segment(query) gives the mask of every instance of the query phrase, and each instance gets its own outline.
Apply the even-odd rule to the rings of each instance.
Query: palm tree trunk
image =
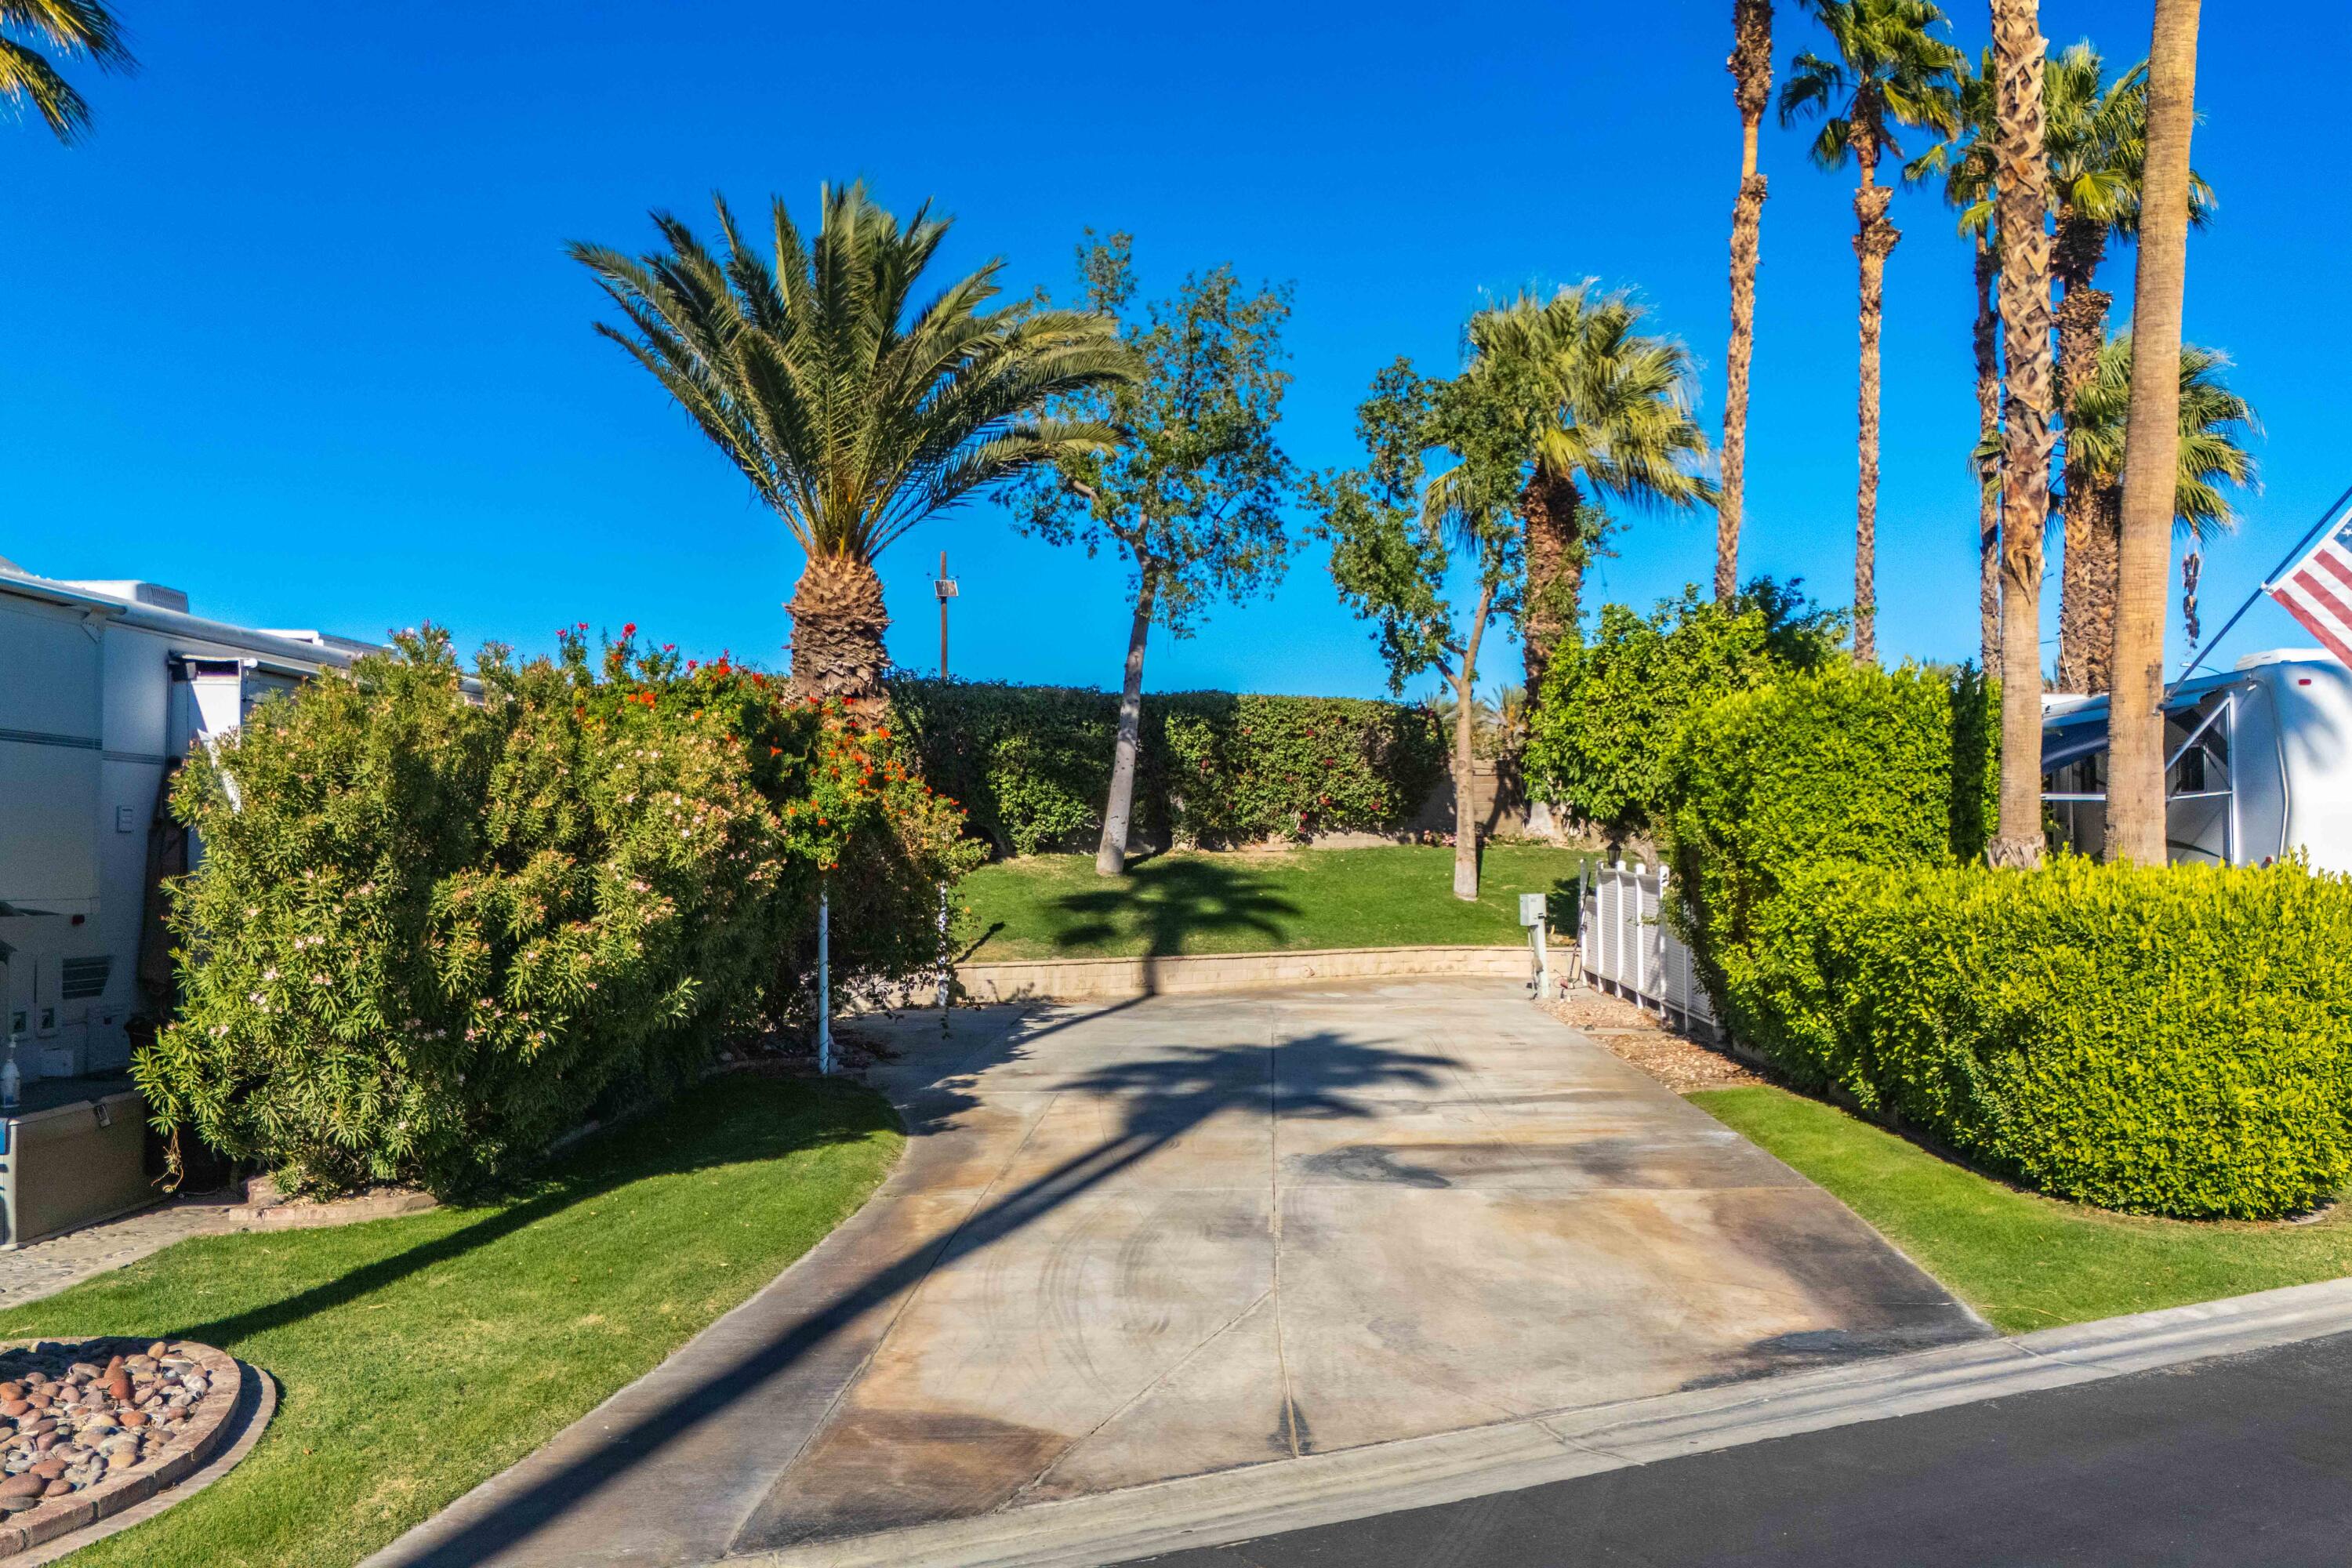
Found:
[[[2038,30],[2038,0],[1992,0],[1992,19],[1999,94],[1996,144],[2000,258],[2000,286],[2008,395],[2003,423],[2001,771],[1998,830],[1987,847],[1993,865],[2031,868],[2041,862],[2042,845],[2040,595],[2042,531],[2047,522],[2052,410],[2047,187],[2042,86],[2046,42]]]
[[[1761,214],[1767,193],[1767,179],[1759,171],[1759,131],[1770,90],[1771,9],[1769,0],[1733,0],[1735,46],[1727,66],[1735,79],[1735,102],[1742,120],[1741,179],[1734,208],[1730,255],[1731,331],[1727,355],[1727,384],[1715,585],[1717,603],[1728,604],[1737,593],[1738,554],[1744,504],[1745,435],[1749,394]]]
[[[1482,585],[1462,656],[1452,677],[1456,697],[1454,750],[1455,821],[1453,894],[1460,900],[1475,901],[1479,889],[1479,825],[1475,796],[1475,718],[1474,703],[1479,647],[1493,596],[1492,588]]]
[[[2096,481],[2070,437],[2064,459],[2063,539],[2057,684],[2063,691],[2096,694],[2108,689],[2116,585],[2116,538],[2106,525],[2112,514],[2098,502]],[[2053,246],[2053,265],[2059,280],[2056,377],[2060,410],[2070,424],[2074,401],[2082,387],[2095,377],[2111,297],[2090,285],[2105,248],[2106,226],[2062,206]]]
[[[1561,637],[1579,626],[1584,552],[1580,528],[1580,491],[1573,479],[1556,476],[1538,466],[1523,489],[1517,505],[1522,525],[1526,577],[1520,626],[1527,696],[1532,703],[1539,694],[1549,661]]]
[[[1129,837],[1133,793],[1139,749],[1140,703],[1143,665],[1156,590],[1154,575],[1147,565],[1139,565],[1139,582],[1125,664],[1112,770],[1096,867],[1098,876],[1112,877],[1122,875]]]
[[[1901,235],[1885,216],[1893,191],[1874,184],[1876,145],[1866,133],[1856,137],[1855,148],[1863,179],[1853,200],[1858,229],[1853,242],[1860,267],[1860,382],[1858,400],[1859,462],[1857,491],[1854,615],[1854,658],[1864,664],[1876,662],[1874,572],[1875,516],[1879,476],[1881,353],[1884,265]]]
[[[1992,293],[1998,270],[1997,255],[1984,234],[1977,236],[1974,268],[1978,307],[1973,331],[1979,419],[1979,447],[1983,448],[1999,429],[2000,386],[1998,355],[2000,324]],[[1989,679],[1997,675],[2001,666],[2001,613],[2000,571],[2000,495],[1997,484],[1980,483],[1979,526],[1980,648],[1979,668]]]
[[[2110,860],[2160,866],[2168,858],[2162,709],[2164,637],[2179,443],[2179,371],[2186,258],[2200,0],[2156,0],[2149,63],[2146,156],[2135,298],[2133,367],[2126,422],[2110,727],[2111,764],[2105,825],[2105,857]]]
[[[791,669],[795,687],[802,694],[824,700],[842,700],[859,711],[878,709],[887,700],[881,679],[887,662],[883,642],[888,623],[880,581],[870,563],[858,557],[821,552],[811,555],[787,609],[792,616]]]

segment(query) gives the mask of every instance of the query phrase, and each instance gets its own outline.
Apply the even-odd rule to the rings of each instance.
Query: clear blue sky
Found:
[[[1215,260],[1297,286],[1286,445],[1307,467],[1351,459],[1350,412],[1372,370],[1401,352],[1438,373],[1454,364],[1460,323],[1491,292],[1592,277],[1638,287],[1705,365],[1704,420],[1718,427],[1737,126],[1724,71],[1727,5],[1028,6],[1010,15],[929,3],[813,7],[720,0],[362,5],[121,0],[143,74],[84,81],[99,115],[91,142],[65,151],[33,126],[6,127],[0,296],[9,324],[0,433],[9,479],[0,552],[47,575],[151,577],[187,588],[205,614],[368,635],[425,619],[541,650],[559,624],[636,622],[688,650],[780,661],[796,559],[782,531],[649,379],[589,332],[601,296],[561,249],[573,237],[641,247],[656,205],[700,216],[714,187],[749,206],[774,190],[805,211],[822,180],[862,176],[902,211],[928,195],[958,216],[949,265],[1004,255],[1014,287],[1063,283],[1082,226],[1131,229],[1149,289]],[[2218,225],[2192,242],[2189,334],[2230,352],[2269,429],[2245,531],[2209,558],[2208,629],[2352,475],[2346,425],[2352,144],[2336,124],[2352,15],[2338,0],[2207,15],[2195,160],[2221,194]],[[1800,133],[1770,132],[1745,571],[1796,573],[1842,604],[1851,588],[1854,339],[1849,188],[1804,162]],[[1880,640],[1892,654],[1957,658],[1975,650],[1969,263],[1947,213],[1925,193],[1899,197],[1888,286]],[[924,528],[884,561],[897,658],[936,662],[931,572],[942,546],[961,580],[953,661],[959,674],[1097,684],[1116,679],[1128,615],[1118,565],[1017,538],[994,509],[975,507]],[[1276,600],[1220,613],[1189,643],[1154,639],[1150,684],[1371,694],[1384,673],[1310,545]],[[1641,605],[1710,573],[1712,519],[1638,521],[1594,587]],[[2045,3],[2044,31],[2133,60],[2146,50],[2148,0]],[[2309,639],[2267,605],[2229,651]],[[1779,56],[1814,40],[1783,0]],[[1960,7],[1958,40],[1982,44],[1982,5]],[[2129,251],[2105,279],[2127,306]]]

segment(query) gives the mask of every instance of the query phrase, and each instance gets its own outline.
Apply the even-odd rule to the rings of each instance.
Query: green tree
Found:
[[[1874,552],[1879,458],[1880,347],[1885,262],[1901,235],[1885,216],[1893,189],[1876,183],[1882,158],[1903,158],[1897,128],[1920,126],[1947,138],[1958,130],[1958,103],[1954,77],[1966,57],[1934,32],[1947,24],[1945,14],[1927,0],[1802,0],[1831,38],[1831,56],[1802,51],[1794,58],[1779,102],[1783,125],[1817,115],[1824,121],[1811,150],[1817,165],[1833,171],[1852,162],[1859,172],[1854,205],[1860,282],[1859,448],[1853,636],[1856,658],[1874,662]]]
[[[75,143],[90,125],[89,104],[57,68],[44,50],[68,59],[87,58],[101,70],[130,74],[137,64],[125,44],[120,23],[99,0],[0,0],[0,94],[20,116],[29,107],[62,143]]]
[[[1419,674],[1434,671],[1451,686],[1454,696],[1455,813],[1454,893],[1473,901],[1478,891],[1478,824],[1475,800],[1476,686],[1482,637],[1493,619],[1518,615],[1525,583],[1521,531],[1514,516],[1531,434],[1521,404],[1497,395],[1494,378],[1465,375],[1451,383],[1424,379],[1402,358],[1375,376],[1370,395],[1358,409],[1357,429],[1370,459],[1364,468],[1316,476],[1307,488],[1331,547],[1330,572],[1344,602],[1371,625],[1396,693]],[[1468,574],[1469,606],[1458,612],[1452,597],[1457,557]],[[1428,478],[1428,457],[1435,451],[1451,459],[1450,466]]]
[[[819,232],[806,241],[779,198],[772,202],[773,264],[746,243],[723,199],[714,201],[723,248],[714,254],[674,215],[652,214],[667,248],[635,258],[584,242],[568,247],[611,297],[626,325],[596,325],[667,388],[782,520],[808,559],[793,600],[792,676],[804,693],[879,706],[887,618],[874,559],[919,522],[1035,467],[1108,446],[1116,437],[1106,426],[1043,413],[1053,400],[1133,378],[1134,356],[1108,316],[1018,304],[990,310],[1003,262],[994,259],[916,306],[913,294],[950,226],[923,205],[903,225],[854,184],[823,189]]]
[[[1108,877],[1122,872],[1129,842],[1140,737],[1142,678],[1149,630],[1155,621],[1178,639],[1188,636],[1209,602],[1270,590],[1286,568],[1289,549],[1284,510],[1292,468],[1274,435],[1288,377],[1280,335],[1291,308],[1287,287],[1245,291],[1229,263],[1187,278],[1177,294],[1130,315],[1136,294],[1130,237],[1123,233],[1081,246],[1078,257],[1086,309],[1098,317],[1127,317],[1121,332],[1142,369],[1139,379],[1108,384],[1062,400],[1062,416],[1114,431],[1116,445],[1069,453],[1025,476],[1021,499],[1022,525],[1055,543],[1083,542],[1090,556],[1108,541],[1129,563],[1134,600],[1113,762],[1096,869]]]

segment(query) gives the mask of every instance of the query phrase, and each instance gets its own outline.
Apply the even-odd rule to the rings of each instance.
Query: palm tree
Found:
[[[1906,181],[1943,175],[1945,200],[1960,213],[1958,229],[1971,240],[1976,305],[1972,331],[1979,427],[1977,445],[1980,482],[1977,531],[1980,628],[1980,668],[1990,674],[2000,668],[2002,626],[2000,574],[2000,489],[1999,477],[2000,403],[2000,320],[1994,298],[1999,268],[1993,149],[1997,133],[1997,101],[1993,58],[1990,48],[1973,71],[1964,59],[1954,70],[1960,131],[1956,138],[1936,144],[1905,169]]]
[[[1767,195],[1767,179],[1759,170],[1759,131],[1769,97],[1771,72],[1771,0],[1733,0],[1734,47],[1726,65],[1735,79],[1735,101],[1742,124],[1741,178],[1734,209],[1730,254],[1731,331],[1727,354],[1727,380],[1715,586],[1717,602],[1727,605],[1737,593],[1738,553],[1744,503],[1745,436],[1752,355],[1761,210]]]
[[[1610,521],[1594,500],[1603,496],[1639,508],[1684,508],[1716,500],[1716,488],[1690,467],[1707,452],[1707,441],[1691,414],[1695,370],[1686,348],[1674,340],[1640,331],[1647,312],[1626,290],[1604,292],[1590,280],[1541,300],[1528,293],[1474,317],[1467,331],[1473,358],[1464,374],[1486,385],[1523,417],[1527,447],[1517,510],[1522,524],[1527,578],[1520,616],[1527,690],[1538,693],[1550,650],[1579,624],[1582,574]]]
[[[2144,64],[2107,80],[2104,60],[2088,42],[2079,42],[2053,58],[2045,68],[2046,132],[2054,225],[2052,263],[2058,285],[2056,373],[2058,402],[2068,426],[2062,513],[2064,524],[2057,681],[2062,689],[2077,692],[2105,691],[2113,623],[2117,542],[2095,487],[2079,468],[2071,431],[2073,400],[2096,373],[2113,297],[2093,285],[2111,239],[2131,237],[2139,225],[2147,111],[2147,80]],[[2211,190],[2192,174],[2190,222],[2200,226],[2210,212]]]
[[[2225,353],[2185,342],[2179,350],[2178,447],[2173,504],[2174,534],[2201,546],[2235,529],[2238,518],[2227,490],[2254,485],[2256,468],[2242,437],[2261,431],[2259,417],[2251,405],[2229,387],[2223,374],[2232,363]],[[2120,511],[2133,353],[2130,333],[2109,338],[2097,356],[2093,374],[2079,387],[2070,407],[2068,467],[2080,463],[2094,515],[2111,531]]]
[[[1986,850],[1990,864],[2024,868],[2039,865],[2043,846],[2041,756],[2042,683],[2039,645],[2042,536],[2048,514],[2052,405],[2048,235],[2045,227],[2049,182],[2042,98],[2045,43],[2038,29],[2038,0],[1991,0],[1996,90],[1994,160],[1999,249],[1999,285],[2007,394],[2002,420],[2001,485],[2001,766],[1998,827]]]
[[[2105,854],[2110,860],[2160,866],[2167,858],[2164,727],[2161,708],[2165,615],[2179,437],[2181,323],[2193,181],[2189,154],[2194,121],[2198,0],[2155,0],[2147,81],[2147,136],[2134,313],[2134,360],[2129,383],[2121,506],[2118,595],[2110,710],[2110,776],[2105,820]]]
[[[86,58],[102,70],[129,74],[137,68],[117,20],[99,0],[0,0],[0,94],[20,116],[28,105],[59,141],[71,145],[91,123],[88,104],[42,52],[44,47],[66,58]],[[30,35],[30,44],[12,35]]]
[[[923,206],[903,226],[857,185],[822,189],[820,230],[806,242],[780,199],[772,201],[774,264],[746,245],[724,200],[714,199],[724,254],[714,254],[674,215],[652,215],[667,249],[635,258],[583,242],[568,247],[615,302],[627,329],[597,323],[673,395],[782,519],[808,558],[793,600],[792,671],[802,692],[869,705],[880,701],[887,616],[874,558],[919,522],[1038,465],[1109,444],[1107,426],[1041,415],[1049,399],[1133,376],[1134,358],[1109,316],[1017,305],[988,310],[1003,262],[992,261],[911,310],[912,294],[950,226]]]
[[[1948,19],[1930,0],[1803,0],[1832,39],[1833,58],[1801,51],[1793,60],[1779,102],[1783,125],[1817,113],[1825,121],[1811,150],[1817,165],[1834,171],[1852,160],[1858,170],[1855,247],[1860,268],[1860,370],[1854,647],[1856,658],[1874,662],[1874,545],[1879,446],[1880,345],[1885,263],[1901,236],[1885,216],[1893,190],[1875,182],[1881,158],[1903,156],[1896,128],[1918,125],[1948,138],[1958,130],[1958,107],[1953,75],[1965,58],[1954,46],[1930,35]]]

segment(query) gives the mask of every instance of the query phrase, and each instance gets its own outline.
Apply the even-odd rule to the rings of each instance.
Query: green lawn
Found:
[[[1055,957],[1128,956],[1424,944],[1501,944],[1525,940],[1516,911],[1520,892],[1555,894],[1554,925],[1565,929],[1583,852],[1544,846],[1491,846],[1484,852],[1480,898],[1473,904],[1451,897],[1451,848],[1412,846],[1236,853],[1168,853],[1135,862],[1119,879],[1097,878],[1091,855],[1035,856],[989,865],[973,873],[961,887],[980,940],[968,957],[974,962]]]
[[[1689,1099],[1838,1196],[2000,1329],[2012,1332],[2327,1279],[2352,1273],[2352,1215],[2338,1209],[2309,1224],[2173,1221],[2118,1215],[2018,1191],[1946,1162],[1903,1139],[1823,1103],[1768,1086],[1699,1091]]]
[[[76,1553],[76,1564],[187,1568],[352,1564],[540,1444],[772,1278],[857,1207],[893,1163],[902,1140],[887,1104],[862,1089],[732,1076],[704,1084],[659,1114],[588,1142],[533,1190],[500,1205],[444,1210],[338,1229],[199,1238],[53,1298],[0,1314],[0,1337],[106,1333],[201,1340],[263,1367],[281,1382],[283,1400],[267,1436],[234,1472],[163,1516]]]

